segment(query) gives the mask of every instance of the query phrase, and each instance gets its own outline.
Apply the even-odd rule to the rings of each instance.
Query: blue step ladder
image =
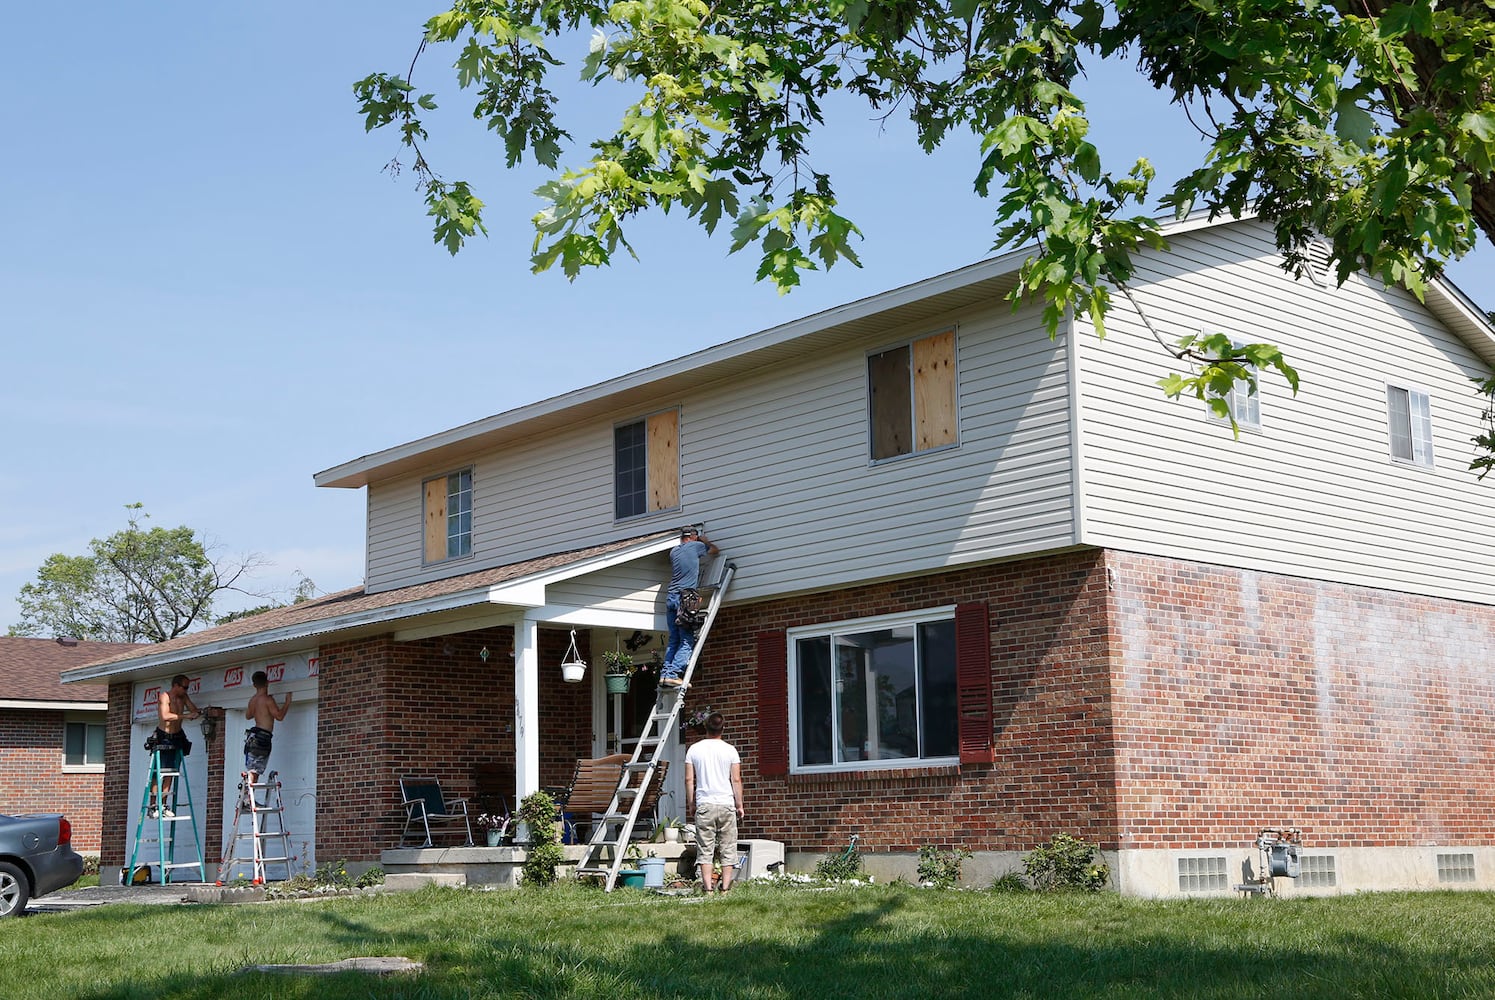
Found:
[[[195,810],[187,774],[182,768],[183,755],[173,752],[178,762],[175,769],[163,769],[160,749],[151,752],[150,768],[143,795],[129,865],[122,876],[125,883],[133,882],[143,844],[155,843],[160,873],[160,884],[171,884],[174,872],[183,869],[196,868],[196,881],[207,882],[202,845],[195,818]],[[196,861],[177,862],[176,855],[178,832],[184,823],[189,828]],[[172,781],[168,802],[158,793],[157,809],[152,806],[153,792],[162,787],[165,778]],[[154,840],[150,836],[149,822],[154,828]]]

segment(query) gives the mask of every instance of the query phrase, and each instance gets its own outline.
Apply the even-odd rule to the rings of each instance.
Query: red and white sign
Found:
[[[235,666],[224,671],[223,680],[223,687],[225,690],[237,687],[243,683],[244,675],[244,668],[241,666]]]

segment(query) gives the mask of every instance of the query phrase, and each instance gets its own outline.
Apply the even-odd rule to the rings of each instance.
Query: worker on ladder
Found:
[[[149,751],[160,751],[160,771],[173,773],[181,770],[183,759],[191,750],[191,743],[182,727],[183,720],[200,718],[201,712],[188,695],[190,680],[186,675],[178,674],[172,680],[170,687],[158,696],[158,726],[144,746]],[[153,780],[151,792],[152,802],[148,815],[154,819],[159,809],[161,815],[171,819],[173,815],[171,808],[173,776],[166,774],[160,778],[159,789]]]
[[[244,751],[244,765],[247,784],[252,787],[258,783],[260,776],[268,771],[268,760],[272,749],[274,724],[278,721],[283,721],[291,704],[292,692],[287,692],[282,705],[268,692],[268,675],[263,669],[251,675],[254,692],[245,709],[245,715],[250,724],[245,734]]]
[[[677,688],[681,686],[703,615],[698,590],[701,559],[708,555],[715,556],[721,550],[704,536],[696,525],[682,528],[680,542],[670,550],[671,575],[667,591],[666,608],[668,640],[659,682],[662,687]]]

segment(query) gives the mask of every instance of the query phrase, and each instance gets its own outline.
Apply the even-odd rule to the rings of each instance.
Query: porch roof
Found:
[[[190,663],[195,667],[268,656],[332,638],[345,640],[411,629],[425,622],[440,623],[459,616],[445,631],[461,631],[462,609],[508,607],[516,616],[543,600],[544,586],[664,551],[677,542],[679,533],[673,529],[543,556],[437,580],[379,592],[358,588],[348,589],[144,647],[135,647],[61,673],[61,681],[71,683],[161,676],[164,671]]]

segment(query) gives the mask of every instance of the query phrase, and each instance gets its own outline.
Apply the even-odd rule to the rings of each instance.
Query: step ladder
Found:
[[[232,825],[225,841],[217,874],[217,884],[222,885],[234,866],[245,865],[250,869],[252,884],[262,885],[267,882],[266,865],[284,865],[286,880],[291,877],[292,856],[289,835],[284,826],[284,807],[278,771],[271,771],[258,783],[248,782],[248,772],[242,772]]]
[[[611,892],[616,884],[646,790],[654,779],[668,734],[678,721],[697,661],[736,570],[735,564],[728,562],[713,593],[679,688],[660,687],[654,705],[628,762],[622,766],[619,782],[607,811],[599,822],[595,823],[584,853],[575,871],[576,878],[603,877],[605,891]]]
[[[160,873],[160,884],[171,884],[176,869],[197,868],[196,881],[207,881],[201,841],[195,819],[195,810],[187,774],[182,768],[183,755],[176,753],[178,763],[175,769],[163,769],[160,749],[151,751],[150,768],[143,795],[129,865],[124,874],[125,882],[133,881],[143,844],[155,844]],[[196,861],[176,862],[177,834],[183,823],[190,828]],[[172,779],[170,802],[157,802],[158,809],[152,809],[153,790],[162,788],[164,779]],[[148,822],[154,825],[154,840],[149,835]]]

